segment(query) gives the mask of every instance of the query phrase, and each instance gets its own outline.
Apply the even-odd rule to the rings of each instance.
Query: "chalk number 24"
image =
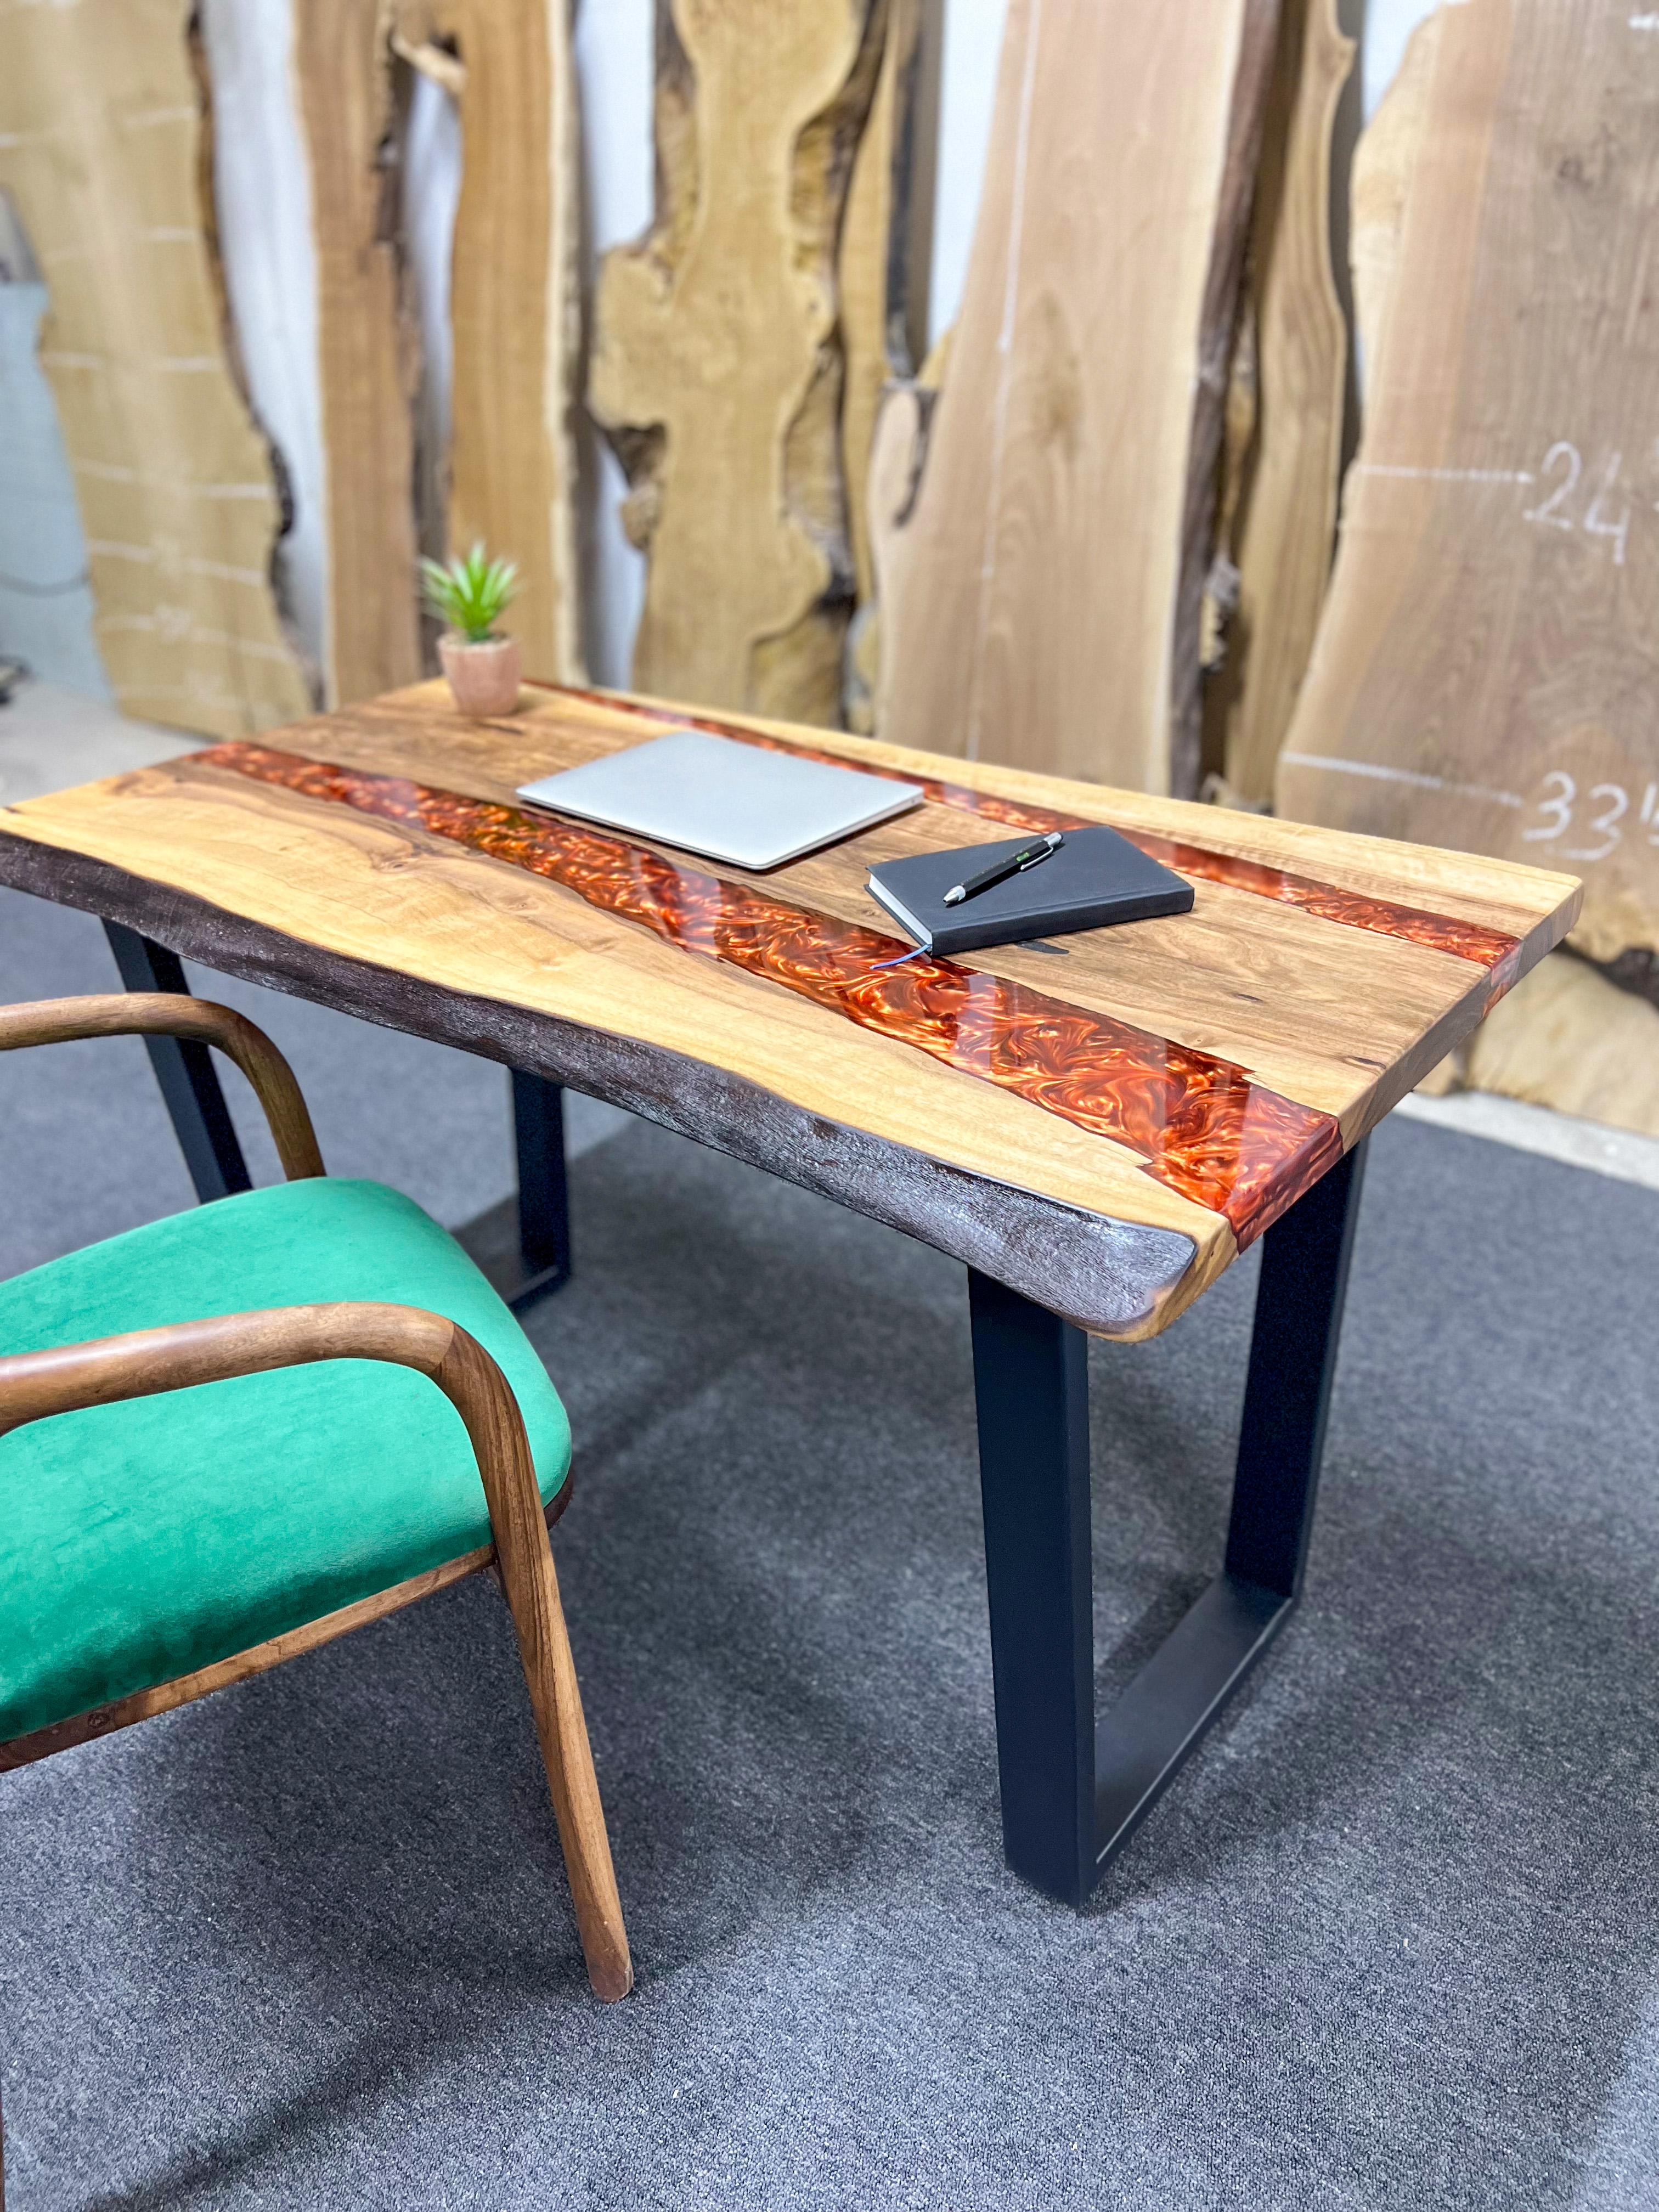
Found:
[[[1623,458],[1618,450],[1609,453],[1600,484],[1579,522],[1568,510],[1568,502],[1577,487],[1584,468],[1581,452],[1568,441],[1558,441],[1547,452],[1540,473],[1547,479],[1562,471],[1560,480],[1543,500],[1523,511],[1522,520],[1571,532],[1581,527],[1587,535],[1611,540],[1615,566],[1626,562],[1632,512],[1628,503],[1624,504],[1616,521],[1613,515],[1613,501]]]

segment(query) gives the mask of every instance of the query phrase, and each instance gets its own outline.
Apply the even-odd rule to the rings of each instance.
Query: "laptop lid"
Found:
[[[921,787],[696,731],[678,731],[519,787],[518,796],[530,803],[754,871],[768,870],[909,810],[923,799]]]

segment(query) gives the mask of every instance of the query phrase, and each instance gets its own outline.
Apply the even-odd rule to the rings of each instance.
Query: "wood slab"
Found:
[[[929,434],[954,344],[954,326],[940,336],[914,376],[894,380],[885,387],[874,426],[868,473],[866,518],[870,540],[872,592],[855,614],[847,652],[846,726],[861,735],[872,735],[890,720],[894,657],[884,648],[888,623],[904,623],[901,604],[910,574],[909,544],[905,534],[926,465]]]
[[[40,356],[53,392],[80,501],[96,607],[94,637],[118,706],[132,716],[223,736],[256,732],[307,711],[313,695],[272,596],[270,557],[281,522],[270,455],[226,356],[226,310],[214,243],[210,94],[189,0],[82,0],[73,7],[9,7],[0,46],[0,182],[18,206],[52,297]]]
[[[527,712],[487,725],[461,720],[441,685],[424,685],[281,733],[0,811],[0,880],[120,919],[200,961],[574,1084],[907,1230],[1104,1334],[1137,1338],[1159,1330],[1476,1024],[1486,1006],[1561,937],[1576,912],[1577,885],[1559,876],[910,752],[877,742],[595,693],[543,690]],[[921,780],[927,803],[909,815],[763,877],[695,860],[515,805],[516,785],[690,720],[746,740]],[[1195,883],[1192,914],[951,961],[911,958],[864,888],[871,861],[905,852],[1090,821],[1109,821]]]
[[[1468,1088],[1520,1099],[1565,1115],[1659,1137],[1659,1008],[1610,981],[1596,966],[1564,950],[1543,961],[1477,1030],[1450,1070],[1449,1088]]]
[[[1652,208],[1659,194],[1659,40],[1647,15],[1604,0],[1469,0],[1431,19],[1414,49],[1410,112],[1389,118],[1389,158],[1375,174],[1366,212],[1366,317],[1379,334],[1366,353],[1364,431],[1348,481],[1332,592],[1277,781],[1280,811],[1307,819],[1536,861],[1582,872],[1587,890],[1576,945],[1598,959],[1659,945],[1659,744],[1653,715],[1652,607],[1659,592],[1659,452],[1647,415],[1659,366],[1659,295],[1648,280]]]
[[[1387,313],[1434,72],[1434,59],[1443,16],[1437,10],[1413,31],[1399,68],[1355,147],[1349,180],[1349,254],[1357,350],[1361,368],[1381,361]]]
[[[954,356],[917,465],[918,483],[887,562],[902,558],[908,574],[884,612],[881,732],[894,742],[1155,791],[1197,794],[1200,746],[1199,607],[1213,549],[1216,461],[1260,124],[1273,50],[1279,0],[1187,0],[1181,7],[1148,8],[1137,0],[1011,0],[990,149]]]
[[[914,334],[926,328],[926,263],[931,241],[932,161],[919,154],[918,139],[926,131],[921,89],[924,0],[888,0],[880,68],[869,113],[854,157],[837,255],[838,302],[844,362],[841,434],[848,536],[856,603],[861,608],[874,597],[875,582],[868,509],[872,449],[884,393],[890,382],[911,375],[919,358]]]
[[[580,174],[569,0],[397,0],[393,13],[399,46],[441,74],[446,58],[459,105],[464,167],[452,255],[452,416],[447,541],[463,554],[476,540],[520,562],[523,585],[509,620],[532,674],[580,680],[580,587],[576,550],[577,466],[574,438],[580,346],[579,284]]]
[[[1308,665],[1328,581],[1334,539],[1347,364],[1346,327],[1330,263],[1331,133],[1356,47],[1338,28],[1335,0],[1283,0],[1279,42],[1267,104],[1245,279],[1253,409],[1227,542],[1239,577],[1223,665],[1205,694],[1206,721],[1213,717],[1225,781],[1233,797],[1254,806],[1271,804],[1277,760]]]
[[[294,0],[293,55],[309,171],[317,270],[318,369],[327,513],[327,627],[323,669],[326,702],[333,706],[370,697],[420,677],[421,656],[416,537],[413,398],[414,340],[404,322],[401,244],[384,155],[398,127],[384,0]]]
[[[843,359],[836,332],[836,254],[851,167],[884,58],[884,0],[659,0],[656,77],[657,208],[647,237],[605,257],[596,300],[589,402],[631,482],[623,524],[649,562],[633,680],[696,701],[830,724],[839,720],[842,649],[853,592],[840,439]]]

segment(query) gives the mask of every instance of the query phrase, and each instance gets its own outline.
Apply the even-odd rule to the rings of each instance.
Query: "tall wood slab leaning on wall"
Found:
[[[1255,420],[1242,462],[1229,548],[1239,575],[1223,665],[1206,691],[1205,708],[1231,793],[1255,806],[1271,803],[1277,756],[1289,726],[1326,596],[1334,538],[1347,362],[1347,331],[1330,261],[1331,140],[1337,104],[1352,64],[1355,45],[1338,29],[1335,0],[1284,0],[1251,226],[1243,318],[1248,321]]]
[[[1436,14],[1425,19],[1411,38],[1399,68],[1354,149],[1349,183],[1349,254],[1357,349],[1362,363],[1380,363],[1395,271],[1398,264],[1404,219],[1426,113],[1443,15]]]
[[[1659,945],[1659,733],[1654,717],[1653,607],[1659,599],[1659,296],[1650,278],[1653,207],[1659,196],[1659,38],[1650,17],[1607,0],[1464,0],[1419,32],[1410,128],[1387,118],[1399,243],[1377,270],[1377,207],[1390,198],[1373,177],[1368,213],[1366,410],[1362,442],[1345,490],[1341,539],[1330,599],[1278,779],[1279,811],[1299,818],[1512,857],[1583,874],[1588,894],[1574,944],[1599,959]]]
[[[899,388],[911,386],[926,348],[938,116],[938,71],[943,28],[941,0],[890,0],[881,68],[869,117],[855,155],[843,220],[838,266],[840,325],[845,356],[841,448],[855,604],[845,647],[842,706],[845,726],[867,734],[872,730],[880,652],[878,555],[875,522],[878,427]],[[896,415],[885,425],[890,447],[898,429]]]
[[[581,674],[574,425],[580,351],[578,129],[568,0],[398,0],[395,15],[399,46],[449,79],[459,96],[464,173],[453,251],[453,419],[448,535],[451,546],[464,550],[477,539],[520,562],[524,585],[511,620],[530,676],[571,680]]]
[[[650,563],[633,674],[640,689],[827,724],[838,720],[842,648],[853,591],[840,447],[842,356],[836,336],[836,256],[853,155],[875,91],[888,13],[883,0],[659,0],[655,112],[659,196],[654,224],[644,240],[606,257],[596,304],[589,404],[615,445],[632,483],[623,521]]]
[[[844,356],[842,443],[849,542],[856,603],[861,607],[873,597],[874,578],[868,512],[870,459],[884,392],[890,380],[909,376],[916,364],[919,334],[926,329],[925,303],[915,295],[927,258],[918,248],[916,198],[932,187],[932,161],[917,159],[916,133],[926,127],[919,112],[924,0],[887,0],[886,26],[875,94],[854,161],[842,223],[837,266],[838,301]]]
[[[884,611],[878,729],[890,740],[1152,790],[1195,791],[1199,768],[1199,606],[1213,549],[1214,473],[1257,141],[1274,43],[1278,0],[1192,0],[1156,9],[1131,0],[1011,0],[983,195],[953,356],[937,406],[920,413],[929,434],[904,519],[878,518],[905,580]]]
[[[347,704],[415,678],[420,672],[411,388],[415,363],[404,327],[396,205],[382,150],[396,131],[392,70],[384,0],[293,0],[295,76],[308,155],[318,281],[319,377],[326,488],[329,586],[325,686],[329,705]]]
[[[203,80],[191,51],[189,0],[82,0],[75,7],[13,7],[6,12],[0,79],[0,181],[14,196],[52,295],[41,344],[80,497],[96,606],[95,639],[118,702],[131,714],[227,736],[252,732],[307,711],[310,691],[275,605],[270,562],[281,521],[270,458],[227,361],[224,310],[211,232],[210,148]]]

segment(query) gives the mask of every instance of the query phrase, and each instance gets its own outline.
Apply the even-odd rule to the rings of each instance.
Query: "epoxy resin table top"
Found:
[[[1571,877],[896,749],[866,739],[596,692],[526,686],[518,714],[483,723],[460,717],[442,685],[428,683],[277,732],[0,811],[0,880],[123,921],[192,958],[530,1069],[617,1102],[908,1231],[1104,1335],[1139,1338],[1163,1328],[1476,1024],[1487,1006],[1567,933],[1580,902]],[[700,861],[520,805],[515,786],[687,723],[922,781],[928,802],[912,813],[765,876]],[[1106,821],[1194,883],[1193,912],[1031,945],[884,967],[910,949],[864,888],[868,865],[901,854]]]

